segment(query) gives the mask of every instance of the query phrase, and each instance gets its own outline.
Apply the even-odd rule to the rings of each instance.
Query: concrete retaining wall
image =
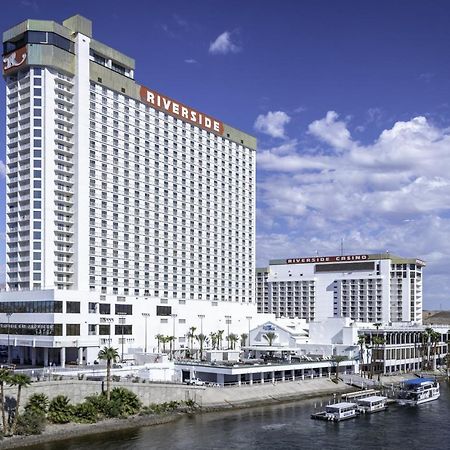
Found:
[[[348,390],[348,386],[342,383],[336,384],[325,378],[312,380],[292,381],[274,384],[266,383],[262,385],[223,387],[197,387],[181,385],[159,384],[148,384],[125,382],[113,382],[112,387],[121,386],[135,392],[144,404],[169,402],[174,400],[178,401],[191,399],[204,407],[243,406],[260,402],[282,401],[282,400],[323,395],[334,392],[339,393]],[[33,383],[23,390],[21,404],[25,405],[29,396],[35,393],[44,393],[51,399],[59,395],[66,395],[74,403],[82,402],[86,396],[101,392],[102,382],[97,381],[73,380],[64,380],[66,381],[38,382]],[[6,387],[5,392],[7,397],[16,397],[16,388]]]

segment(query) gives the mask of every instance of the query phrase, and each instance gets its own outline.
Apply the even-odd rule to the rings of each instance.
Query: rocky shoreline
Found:
[[[164,424],[177,421],[186,414],[201,414],[213,412],[228,411],[240,409],[272,405],[316,398],[327,396],[336,393],[336,384],[328,390],[315,391],[299,393],[292,395],[275,396],[269,398],[247,400],[237,404],[224,403],[201,407],[196,412],[190,413],[176,412],[164,414],[147,416],[135,416],[124,419],[108,419],[92,424],[82,424],[72,423],[61,425],[49,424],[41,435],[21,436],[16,436],[9,438],[4,438],[0,443],[0,449],[5,449],[22,448],[30,446],[38,445],[50,442],[61,441],[77,437],[107,433],[113,431],[119,431]],[[339,394],[356,390],[349,386],[344,388],[341,384]]]

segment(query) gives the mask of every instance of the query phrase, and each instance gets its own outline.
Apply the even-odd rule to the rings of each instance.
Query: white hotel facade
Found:
[[[174,336],[176,348],[187,347],[186,333],[192,325],[205,334],[219,330],[236,333],[247,331],[249,322],[256,317],[255,288],[255,138],[137,83],[134,60],[93,39],[91,21],[76,15],[59,24],[53,21],[26,20],[3,34],[3,73],[6,84],[7,127],[6,292],[0,293],[0,345],[12,344],[14,357],[22,363],[93,363],[100,347],[110,344],[127,354],[156,348],[155,334]]]
[[[256,296],[259,313],[271,313],[278,317],[300,318],[309,321],[322,321],[334,317],[347,317],[357,322],[382,323],[408,322],[422,324],[422,295],[423,290],[422,269],[426,266],[423,260],[411,258],[405,258],[386,253],[382,254],[304,257],[269,261],[269,267],[256,269]]]

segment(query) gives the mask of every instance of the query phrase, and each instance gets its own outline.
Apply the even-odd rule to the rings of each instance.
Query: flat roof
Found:
[[[374,395],[376,396],[371,396],[359,399],[358,398],[358,402],[362,403],[364,402],[368,403],[385,400],[388,398],[384,396],[378,396]]]
[[[339,402],[341,403],[332,404],[325,406],[328,408],[338,409],[348,407],[356,407],[357,405],[356,403],[346,402]]]

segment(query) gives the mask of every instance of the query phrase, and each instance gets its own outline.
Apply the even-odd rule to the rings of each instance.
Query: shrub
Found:
[[[120,412],[118,416],[124,416],[124,417],[138,413],[141,408],[141,402],[136,394],[127,389],[119,387],[115,387],[111,392],[111,396],[110,396],[113,409],[118,408]]]
[[[67,423],[71,421],[73,416],[73,408],[70,404],[70,400],[65,395],[59,395],[52,399],[49,405],[48,414],[48,418],[51,422],[60,424]]]
[[[105,394],[95,394],[85,398],[85,403],[87,403],[91,405],[96,411],[98,415],[106,415],[108,403],[107,398]]]
[[[164,412],[164,409],[160,404],[156,404],[154,403],[147,406],[143,407],[140,413],[140,415],[147,415],[160,414]]]
[[[25,406],[25,411],[30,413],[34,412],[41,413],[45,416],[48,410],[49,404],[49,400],[47,395],[40,393],[35,393],[29,397],[27,404]]]
[[[93,423],[97,422],[98,418],[98,412],[96,407],[90,402],[84,402],[73,406],[73,421],[80,423]]]
[[[45,412],[34,410],[28,409],[21,415],[18,418],[15,434],[20,435],[39,435],[45,430],[46,422]]]
[[[109,418],[124,417],[136,414],[141,410],[141,403],[137,395],[127,389],[119,387],[112,389],[109,403],[105,394],[98,394],[86,397],[85,402],[90,404],[96,410],[98,414]]]
[[[166,402],[158,404],[154,403],[142,408],[140,415],[144,415],[161,414],[168,412],[173,411],[180,409],[185,404],[188,408],[193,409],[195,402],[192,401],[193,405],[182,402],[174,401]]]

